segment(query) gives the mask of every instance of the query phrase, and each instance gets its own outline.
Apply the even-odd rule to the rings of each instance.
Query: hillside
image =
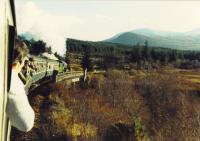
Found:
[[[128,45],[135,45],[139,43],[142,46],[147,39],[149,46],[156,47],[162,47],[175,49],[182,50],[200,50],[200,35],[198,30],[190,31],[182,33],[181,32],[177,32],[173,33],[174,32],[168,32],[156,31],[148,29],[137,29],[139,30],[134,30],[129,32],[125,32],[114,36],[109,39],[103,41],[114,43],[118,43]]]

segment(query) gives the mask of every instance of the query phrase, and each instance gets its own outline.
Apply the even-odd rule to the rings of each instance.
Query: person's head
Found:
[[[29,59],[29,64],[32,65],[34,64],[34,60],[31,56]]]
[[[29,65],[29,61],[27,60],[24,61],[24,66],[28,66]]]
[[[29,59],[30,62],[34,62],[34,60],[31,56]]]
[[[25,43],[17,39],[16,38],[15,43],[13,54],[13,67],[15,67],[19,65],[22,65],[25,57],[28,53],[28,49]]]

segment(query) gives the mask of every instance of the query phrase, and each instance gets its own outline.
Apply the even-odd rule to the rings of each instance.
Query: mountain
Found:
[[[104,41],[114,43],[118,43],[128,45],[135,45],[139,43],[140,45],[144,45],[144,41],[148,41],[149,46],[156,47],[162,47],[175,49],[184,50],[200,50],[200,29],[198,30],[194,30],[186,32],[172,32],[158,31],[150,29],[144,29],[139,29],[133,30],[129,32],[120,33]]]
[[[161,31],[151,29],[145,28],[139,28],[141,29],[136,29],[129,32],[139,34],[147,36],[178,36],[183,34],[180,32],[175,32]]]
[[[198,29],[192,30],[185,33],[186,35],[193,36],[198,36],[199,35],[200,37],[200,28]]]
[[[121,34],[114,38],[112,37],[111,39],[105,40],[108,42],[117,43],[129,45],[136,45],[138,42],[143,44],[146,40],[150,41],[153,39],[150,37],[146,36],[133,33],[129,32],[124,32],[126,33]]]

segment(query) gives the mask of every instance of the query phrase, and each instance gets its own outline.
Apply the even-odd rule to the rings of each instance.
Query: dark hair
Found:
[[[34,61],[33,57],[30,57],[29,60],[30,62],[34,62]]]
[[[25,43],[24,42],[17,39],[16,38],[15,43],[13,54],[13,64],[15,64],[19,62],[20,63],[22,63],[22,61],[26,55],[27,55],[29,50],[28,49]]]

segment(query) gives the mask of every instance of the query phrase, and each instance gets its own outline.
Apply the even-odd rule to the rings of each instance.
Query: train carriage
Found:
[[[41,81],[41,80],[48,79],[54,81],[56,78],[57,74],[65,72],[62,70],[64,70],[63,66],[66,66],[60,60],[56,60],[50,59],[44,57],[38,56],[28,55],[27,58],[27,60],[30,60],[31,57],[32,62],[36,68],[32,74],[27,77],[26,84],[26,89],[27,93],[31,87],[37,83],[37,85],[39,85],[38,83],[42,82]]]
[[[0,0],[0,49],[0,65],[1,63],[0,72],[0,140],[3,141],[8,141],[9,139],[10,130],[9,121],[6,115],[5,109],[6,110],[7,97],[7,93],[9,89],[10,83],[11,71],[12,59],[12,52],[14,44],[14,42],[16,34],[16,27],[15,16],[14,1],[12,0]]]

